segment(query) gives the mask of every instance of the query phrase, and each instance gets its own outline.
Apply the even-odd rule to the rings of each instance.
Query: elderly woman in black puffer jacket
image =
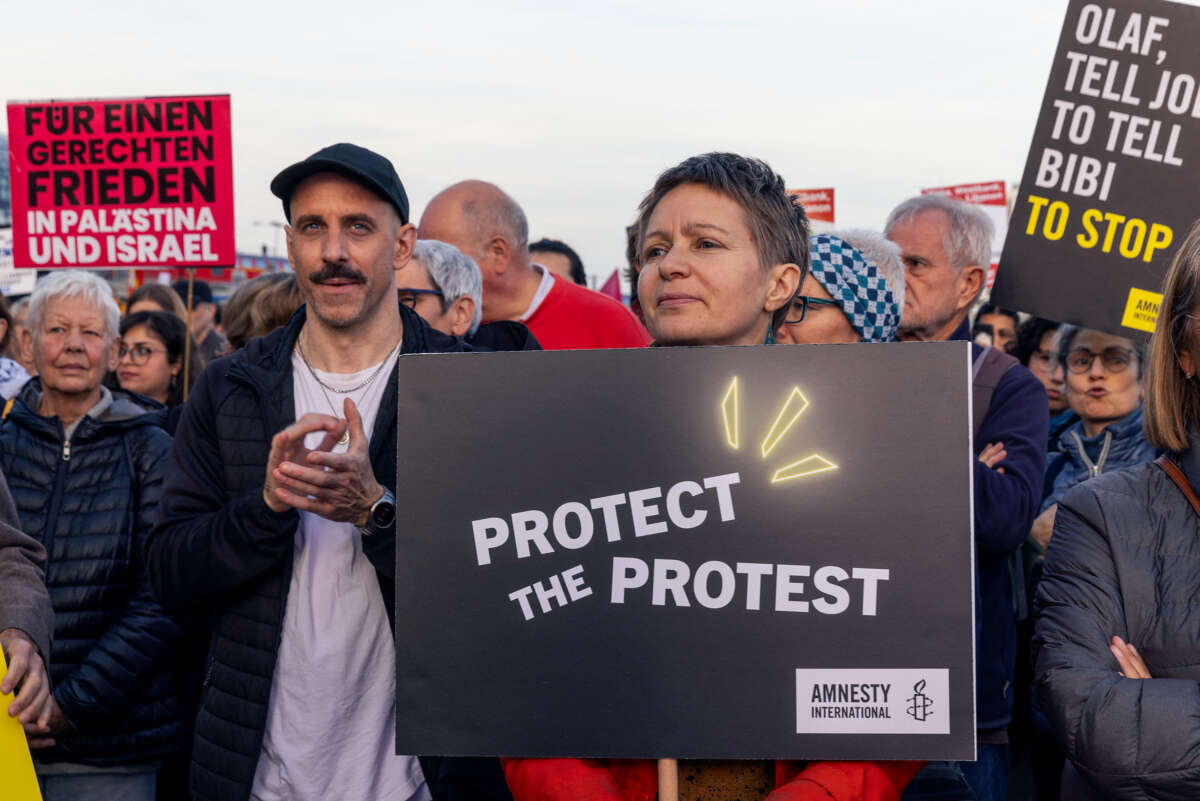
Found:
[[[1151,349],[1145,407],[1146,434],[1151,444],[1168,452],[1163,459],[1098,477],[1071,489],[1061,500],[1037,596],[1038,617],[1034,641],[1035,675],[1041,703],[1070,762],[1063,776],[1063,799],[1200,799],[1200,555],[1200,387],[1195,376],[1200,368],[1200,223],[1195,224],[1177,255],[1169,271]]]
[[[152,597],[145,577],[143,550],[156,510],[171,439],[159,426],[162,408],[146,398],[100,385],[115,360],[119,313],[108,286],[94,274],[63,270],[42,280],[32,297],[25,336],[40,374],[22,389],[0,428],[0,458],[25,532],[39,540],[48,552],[45,573],[56,621],[50,655],[53,701],[48,728],[27,727],[45,799],[154,799],[157,769],[166,755],[179,747],[181,734],[179,705],[170,668],[172,649],[179,645],[180,630]]]

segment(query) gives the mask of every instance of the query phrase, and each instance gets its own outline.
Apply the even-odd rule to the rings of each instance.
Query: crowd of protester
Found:
[[[395,363],[401,354],[551,349],[972,341],[977,760],[959,763],[683,761],[679,767],[684,799],[887,801],[1200,797],[1200,701],[1195,672],[1200,463],[1194,442],[1200,422],[1200,227],[1174,258],[1152,344],[1039,318],[983,302],[994,230],[979,209],[935,194],[902,200],[878,228],[811,233],[804,210],[765,162],[722,152],[693,157],[658,175],[626,230],[630,306],[588,289],[582,261],[562,240],[529,241],[529,222],[517,201],[491,182],[461,181],[431,198],[414,224],[403,183],[386,157],[341,143],[283,169],[269,187],[283,204],[292,272],[262,275],[238,287],[221,307],[205,282],[146,283],[121,302],[94,272],[54,271],[11,307],[0,297],[0,642],[10,666],[0,691],[17,691],[8,712],[24,725],[45,799],[470,799],[651,801],[659,792],[657,766],[649,760],[395,756],[395,548],[404,515],[395,508],[397,439]]]

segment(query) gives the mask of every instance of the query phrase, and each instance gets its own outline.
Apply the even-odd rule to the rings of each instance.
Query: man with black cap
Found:
[[[203,281],[192,281],[192,294],[189,326],[192,337],[207,364],[225,351],[228,345],[227,341],[215,328],[217,313],[217,307],[210,285]],[[172,287],[187,306],[188,303],[188,280],[180,280],[173,283]]]
[[[410,258],[416,240],[404,187],[388,159],[356,145],[337,143],[282,171],[270,184],[288,217],[287,249],[305,304],[286,326],[213,363],[197,383],[180,424],[147,557],[152,586],[164,604],[184,617],[212,616],[193,744],[190,790],[195,799],[427,799],[510,798],[497,761],[395,755],[394,583],[396,551],[394,485],[396,478],[396,364],[399,353],[469,351],[463,341],[437,333],[398,301],[394,275]]]

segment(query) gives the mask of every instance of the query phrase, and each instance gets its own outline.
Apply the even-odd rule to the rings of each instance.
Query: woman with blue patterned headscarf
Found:
[[[810,237],[811,267],[792,303],[792,307],[777,335],[778,342],[798,344],[869,342],[887,342],[895,339],[904,303],[904,274],[899,248],[880,234],[869,231],[847,231],[839,233],[815,234]]]

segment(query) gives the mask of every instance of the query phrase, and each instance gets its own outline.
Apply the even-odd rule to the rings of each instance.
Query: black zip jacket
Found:
[[[179,425],[156,524],[147,556],[153,590],[166,607],[192,620],[213,620],[192,744],[190,791],[201,801],[241,801],[249,796],[259,758],[293,563],[293,541],[299,518],[294,510],[276,513],[261,499],[271,437],[295,421],[291,354],[306,317],[302,306],[285,327],[249,343],[243,350],[214,361],[195,384]],[[434,801],[481,799],[511,800],[497,759],[419,757]],[[431,329],[419,316],[401,305],[403,327],[402,354],[472,351],[477,348]],[[380,413],[368,448],[376,480],[385,486],[396,485],[397,431],[395,415]],[[387,614],[394,628],[395,529],[364,538],[364,553],[375,567]],[[381,410],[396,409],[396,374],[393,370],[381,401]],[[539,347],[523,326],[508,323],[522,333],[525,350]]]

